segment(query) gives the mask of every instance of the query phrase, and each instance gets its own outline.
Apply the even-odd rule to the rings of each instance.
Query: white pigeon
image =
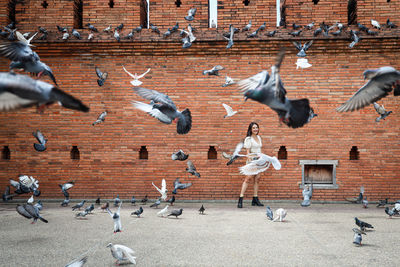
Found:
[[[92,40],[94,36],[93,32],[92,34],[91,32],[88,36],[88,40]]]
[[[112,28],[110,24],[108,27],[103,30],[105,32],[110,32]]]
[[[381,27],[378,21],[371,19],[371,22],[372,26],[376,27],[374,28],[380,29]]]
[[[168,191],[166,187],[166,183],[165,179],[162,179],[162,185],[160,190],[152,181],[152,184],[157,190],[161,195],[161,198],[164,202],[167,198],[167,193]]]
[[[192,43],[196,40],[196,37],[193,35],[192,28],[189,24],[188,29],[188,31],[183,30],[181,31],[185,32],[188,36],[191,44]]]
[[[276,170],[278,170],[282,167],[279,161],[275,156],[271,157],[262,153],[254,153],[249,155],[252,156],[254,155],[257,158],[244,166],[240,167],[239,166],[240,173],[244,175],[256,175],[268,169],[271,163]]]
[[[20,178],[19,179],[20,183],[29,188],[32,188],[30,187],[34,186],[34,188],[39,188],[38,180],[37,180],[31,176],[29,177],[26,175],[22,175],[18,177]]]
[[[67,40],[69,37],[70,36],[68,32],[64,32],[63,35],[62,39],[65,40]]]
[[[239,111],[233,111],[233,110],[229,105],[222,103],[222,104],[225,109],[227,113],[225,116],[224,114],[224,118],[227,118],[232,116],[234,115]]]
[[[287,214],[287,211],[285,209],[281,208],[280,208],[278,209],[277,209],[275,213],[278,216],[272,221],[274,222],[278,220],[281,222],[283,221]]]
[[[27,203],[32,204],[34,201],[33,194],[27,201]]]
[[[147,71],[140,75],[136,75],[138,74],[136,72],[134,75],[127,71],[123,65],[123,67],[124,71],[135,80],[130,81],[130,83],[134,86],[140,86],[142,83],[139,79],[145,76],[151,69],[150,67]]]
[[[394,208],[399,214],[400,210],[400,203],[395,203],[395,206]]]
[[[136,265],[136,257],[133,256],[134,252],[133,250],[123,245],[109,243],[106,247],[108,247],[111,249],[111,253],[114,258],[117,259],[116,263],[118,264],[123,261],[128,261]]]
[[[120,209],[122,204],[122,200],[117,210],[117,212],[113,213],[107,208],[107,211],[113,220],[114,222],[114,233],[121,232],[122,230],[122,228],[120,216]]]
[[[230,77],[226,75],[225,82],[222,86],[222,87],[226,87],[230,85],[235,84],[234,80]]]
[[[312,66],[312,64],[308,63],[308,59],[304,58],[298,58],[296,63],[295,64],[297,65],[296,69],[300,68],[303,69],[308,68]]]
[[[165,216],[168,212],[168,209],[169,205],[166,205],[165,208],[164,207],[161,211],[157,212],[157,215],[160,216],[164,217],[164,214]]]

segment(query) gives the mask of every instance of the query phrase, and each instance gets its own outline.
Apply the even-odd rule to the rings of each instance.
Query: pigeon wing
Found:
[[[292,42],[295,47],[300,51],[302,48],[301,43],[299,42]]]
[[[35,54],[30,47],[22,42],[14,42],[2,41],[0,44],[0,55],[5,57],[13,61],[23,61],[21,62],[31,61],[37,59],[36,55]]]
[[[19,214],[26,218],[30,219],[34,217],[29,213],[28,212],[23,206],[19,205],[17,205],[16,210]]]
[[[138,76],[137,75],[137,79],[139,79],[145,76],[151,69],[150,67],[147,71],[142,74]]]
[[[259,86],[266,83],[269,79],[269,76],[268,71],[262,71],[253,76],[246,79],[242,80],[237,83],[239,88],[242,92],[243,93],[247,92],[246,91],[255,89]]]
[[[166,192],[167,191],[166,186],[166,181],[164,178],[162,181],[162,186],[161,190],[162,192]]]
[[[304,51],[306,51],[310,48],[313,43],[313,40],[310,41],[305,43],[303,46]]]
[[[132,101],[132,103],[134,106],[134,107],[143,111],[146,112],[152,116],[156,118],[162,122],[169,124],[173,122],[172,121],[166,114],[162,113],[159,109],[153,108],[153,105],[151,105],[137,101]]]
[[[228,105],[224,103],[222,103],[222,104],[226,111],[228,115],[232,114],[234,112],[232,108]]]
[[[162,192],[152,181],[152,184],[157,190],[161,195],[162,193]]]
[[[138,95],[148,100],[152,100],[157,103],[161,103],[169,106],[176,110],[176,107],[172,100],[166,95],[155,90],[147,89],[142,87],[138,87],[133,89]]]

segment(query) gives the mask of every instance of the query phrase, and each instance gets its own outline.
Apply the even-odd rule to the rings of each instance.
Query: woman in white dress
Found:
[[[248,128],[247,135],[244,141],[244,147],[247,151],[247,158],[248,156],[247,162],[250,162],[252,160],[251,153],[261,153],[262,142],[261,137],[257,134],[259,134],[259,126],[256,122],[251,122]],[[258,196],[259,181],[261,174],[246,176],[243,182],[238,203],[237,207],[242,209],[243,203],[243,198],[247,188],[250,181],[253,181],[254,187],[253,195],[252,206],[265,206],[259,201]]]

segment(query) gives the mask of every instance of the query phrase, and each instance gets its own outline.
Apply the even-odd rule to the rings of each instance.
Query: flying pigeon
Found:
[[[171,204],[172,207],[173,205],[173,204],[175,201],[175,196],[172,196],[167,202]]]
[[[121,220],[120,215],[120,209],[122,205],[122,202],[120,202],[117,211],[114,213],[111,212],[110,209],[107,208],[107,211],[109,215],[110,215],[113,220],[114,224],[114,233],[121,232],[122,232]]]
[[[82,39],[80,34],[76,29],[72,29],[72,34],[75,38],[79,39]]]
[[[0,111],[11,110],[31,106],[36,104],[39,105],[50,104],[54,102],[59,102],[64,107],[77,110],[79,111],[88,112],[90,109],[79,100],[48,83],[30,78],[29,76],[12,73],[2,72],[4,73],[0,73]]]
[[[40,144],[34,143],[34,146],[35,150],[41,152],[46,150],[46,144],[48,140],[44,138],[44,135],[38,130],[35,132],[33,132],[33,136],[36,138],[39,143]]]
[[[97,82],[99,86],[103,86],[108,76],[108,72],[102,72],[96,65],[95,70],[98,78]]]
[[[230,85],[235,84],[234,80],[230,77],[226,75],[225,83],[222,85],[222,87],[226,87]]]
[[[362,234],[366,235],[366,233],[362,230],[355,228],[353,228],[354,236],[353,243],[359,246],[361,246],[362,236]]]
[[[370,224],[360,220],[356,217],[355,218],[355,224],[360,227],[360,228],[363,232],[366,228],[375,228]]]
[[[83,256],[85,257],[79,257],[78,259],[74,260],[68,264],[64,266],[67,267],[81,267],[87,262],[88,256]]]
[[[59,184],[60,189],[61,187],[62,192],[66,198],[69,198],[69,194],[67,190],[68,190],[74,186],[75,182],[74,181],[70,181],[68,182],[63,184]]]
[[[168,213],[168,209],[169,205],[166,205],[163,209],[158,212],[157,211],[157,216],[161,216],[163,217]]]
[[[72,207],[72,211],[76,210],[74,209],[79,209],[79,211],[82,206],[83,208],[83,206],[86,201],[84,200],[82,201],[81,202],[77,204]]]
[[[41,194],[40,190],[38,190],[39,184],[38,180],[37,180],[31,176],[24,175],[20,175],[19,178],[19,182],[10,179],[10,183],[15,189],[14,193],[10,194],[9,186],[8,188],[7,186],[5,192],[3,195],[3,201],[7,201],[13,198],[16,194],[20,194],[29,193],[33,192],[33,195],[37,197]]]
[[[182,30],[187,36],[188,38],[189,36],[189,42],[192,43],[196,40],[196,38],[193,33],[193,28],[190,23],[188,26],[188,31]]]
[[[89,30],[93,31],[94,32],[98,32],[98,30],[94,27],[95,26],[89,23],[87,23],[86,26],[88,26]]]
[[[31,204],[26,204],[20,205],[18,204],[16,208],[17,212],[24,217],[29,219],[33,218],[32,224],[33,224],[39,219],[44,222],[47,223],[48,223],[48,221],[42,217],[40,216],[39,209],[35,207]]]
[[[250,20],[248,24],[242,29],[242,32],[247,31],[249,31],[252,25],[252,21]]]
[[[154,207],[157,208],[158,208],[158,207],[161,203],[161,199],[160,198],[156,200],[156,202],[151,205],[150,204],[150,208]]]
[[[196,176],[196,177],[200,178],[200,174],[197,172],[195,167],[193,163],[191,162],[193,161],[188,160],[187,162],[187,166],[186,171],[191,174]]]
[[[266,214],[268,218],[268,219],[272,221],[273,219],[273,212],[268,205],[266,208]]]
[[[350,37],[352,41],[349,45],[350,48],[352,48],[359,42],[360,38],[355,31],[351,30],[350,33]]]
[[[223,36],[227,41],[228,39],[228,45],[227,43],[226,49],[230,49],[233,45],[234,44],[233,40],[234,32],[234,28],[232,24],[230,24],[229,29],[229,33],[228,37],[224,36]]]
[[[168,214],[168,216],[175,216],[176,218],[182,214],[183,209],[182,208],[178,210],[174,210],[170,212],[172,213]]]
[[[129,262],[136,265],[136,257],[132,256],[135,252],[131,249],[127,247],[122,245],[109,243],[109,244],[105,247],[110,248],[112,256],[116,259],[117,259],[116,264],[118,265],[122,262]]]
[[[278,170],[282,167],[279,161],[275,156],[271,157],[262,153],[255,153],[256,159],[255,159],[243,166],[239,168],[241,174],[246,175],[256,175],[268,169],[271,163],[276,170]]]
[[[302,194],[303,196],[303,203],[302,201],[301,206],[306,207],[311,205],[310,201],[312,197],[313,190],[313,186],[312,182],[310,186],[308,186],[308,185],[304,187]]]
[[[374,121],[378,122],[383,119],[383,120],[393,112],[391,111],[386,111],[383,105],[379,105],[378,103],[374,102],[373,103],[374,107],[377,112],[380,116],[376,118],[376,120]]]
[[[182,150],[178,150],[180,151],[173,153],[171,157],[173,161],[174,160],[177,160],[182,161],[186,160],[189,156],[189,154],[185,154]]]
[[[152,90],[139,87],[135,87],[134,90],[138,95],[148,100],[152,100],[154,103],[147,104],[137,101],[132,102],[135,108],[139,109],[147,113],[156,118],[163,123],[170,124],[177,119],[177,134],[186,134],[190,131],[192,124],[192,119],[190,110],[187,108],[181,112],[178,110],[172,100],[166,95],[155,90]]]
[[[193,21],[194,19],[195,13],[196,15],[197,8],[191,8],[190,10],[189,8],[188,15],[184,17],[185,19],[189,21]]]
[[[205,74],[219,76],[219,72],[220,70],[224,70],[225,68],[219,65],[214,66],[212,69],[208,70],[204,70],[203,72],[203,75],[207,75]]]
[[[202,205],[199,210],[199,214],[200,214],[204,215],[204,211],[205,211],[204,205]]]
[[[224,114],[224,118],[227,118],[232,116],[234,115],[239,111],[233,111],[233,110],[229,105],[222,103],[222,104],[225,109],[227,113],[225,116]]]
[[[287,211],[285,209],[281,208],[280,208],[276,210],[275,213],[278,216],[272,221],[274,222],[278,220],[281,222],[283,222],[283,221],[287,214]]]
[[[136,200],[134,196],[132,196],[131,200],[131,204],[134,205],[136,204]]]
[[[148,70],[142,74],[138,76],[136,72],[134,75],[127,71],[123,65],[123,67],[124,71],[135,80],[130,81],[130,83],[134,86],[139,86],[143,83],[142,82],[138,80],[142,78],[151,70],[151,68],[148,68]]]
[[[143,209],[140,205],[140,208],[137,210],[131,213],[131,215],[136,215],[137,217],[141,217],[139,216],[143,213]]]
[[[237,158],[241,157],[245,157],[247,156],[243,154],[239,154],[242,149],[243,149],[244,145],[243,140],[236,145],[236,146],[234,151],[232,155],[228,155],[227,153],[223,152],[222,155],[226,158],[230,160],[227,163],[227,165],[231,165]]]
[[[102,31],[109,33],[110,31],[111,33],[112,27],[111,25],[110,25],[107,27]]]
[[[298,57],[307,57],[306,52],[310,47],[313,43],[313,40],[310,41],[305,43],[304,44],[302,47],[301,42],[293,42],[294,46],[300,51],[297,54]]]
[[[114,200],[114,206],[117,207],[120,205],[121,201],[121,198],[120,200],[118,193],[117,196]]]
[[[161,189],[159,188],[152,182],[152,184],[157,190],[161,195],[161,200],[165,201],[167,198],[167,193],[168,191],[166,187],[166,183],[165,179],[162,179],[162,184]]]
[[[364,79],[369,79],[369,81],[355,93],[352,97],[339,107],[336,110],[339,112],[343,112],[352,111],[356,110],[361,109],[370,104],[377,101],[386,96],[392,91],[394,86],[394,96],[400,95],[400,72],[394,68],[389,66],[385,66],[377,69],[371,70],[367,70],[363,72]]]
[[[379,202],[377,206],[375,207],[383,207],[388,204],[390,204],[388,202],[388,198],[383,199],[385,200],[379,200]]]
[[[107,111],[102,112],[98,117],[97,120],[93,123],[92,124],[93,126],[100,123],[105,121],[105,117],[107,116]]]
[[[308,60],[305,58],[298,58],[296,64],[297,65],[296,69],[300,68],[303,69],[308,68],[312,66],[309,62],[308,64]]]
[[[316,115],[313,111],[309,104],[309,100],[305,98],[304,99],[290,100],[286,98],[286,92],[279,74],[281,65],[285,53],[282,49],[278,55],[277,60],[275,65],[271,67],[271,75],[270,77],[267,71],[263,71],[249,78],[238,82],[239,87],[247,100],[248,98],[266,105],[278,113],[280,120],[288,126],[294,128],[302,127],[302,126],[310,121]]]
[[[193,184],[191,183],[181,183],[179,182],[179,178],[175,178],[177,179],[174,182],[174,190],[172,192],[173,194],[177,194],[177,190],[180,189],[185,189],[191,186]],[[173,204],[170,201],[171,205]]]
[[[191,44],[190,40],[188,36],[182,39],[182,44],[183,42],[182,48],[187,49],[185,48],[190,48],[192,46],[192,42]]]

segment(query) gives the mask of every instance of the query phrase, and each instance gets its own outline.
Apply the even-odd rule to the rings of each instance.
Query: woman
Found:
[[[248,156],[247,162],[250,162],[252,160],[252,156],[249,154],[256,153],[261,153],[262,142],[261,137],[257,134],[259,134],[259,125],[255,122],[251,122],[248,128],[247,135],[244,141],[244,146],[247,150],[247,158]],[[253,195],[252,206],[265,206],[258,200],[258,195],[259,181],[261,174],[253,175],[246,176],[242,185],[241,191],[237,207],[242,209],[243,203],[243,198],[249,182],[253,180],[254,186],[254,190]]]

